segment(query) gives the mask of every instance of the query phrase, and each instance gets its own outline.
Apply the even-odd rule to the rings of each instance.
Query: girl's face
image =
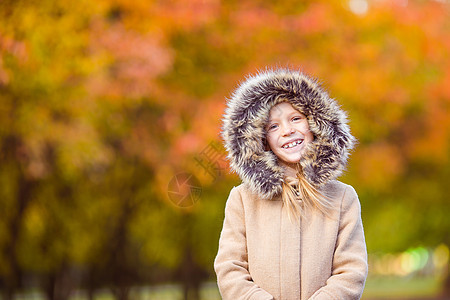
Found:
[[[273,153],[283,162],[287,164],[293,164],[299,162],[306,147],[314,139],[313,135],[309,129],[309,125],[305,116],[301,113],[292,107],[291,103],[283,102],[272,107],[269,114],[269,121],[266,130],[266,138],[269,146]]]

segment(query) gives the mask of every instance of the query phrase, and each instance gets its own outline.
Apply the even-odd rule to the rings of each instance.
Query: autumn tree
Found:
[[[222,223],[224,203],[231,186],[240,183],[236,177],[227,173],[220,147],[215,147],[215,161],[209,161],[209,169],[198,162],[207,148],[220,142],[220,119],[228,96],[245,74],[273,66],[299,68],[322,79],[322,83],[349,113],[353,132],[359,141],[344,180],[356,187],[360,196],[369,251],[400,251],[412,245],[434,246],[440,243],[450,244],[446,187],[449,174],[449,127],[450,71],[449,4],[440,1],[377,2],[333,1],[280,2],[253,0],[241,1],[127,1],[119,0],[43,2],[20,0],[0,3],[0,245],[0,282],[5,299],[11,299],[15,291],[24,287],[24,279],[33,276],[51,299],[66,299],[74,288],[84,287],[92,293],[101,286],[109,286],[118,299],[126,299],[131,286],[171,280],[183,281],[186,297],[198,298],[199,283],[213,276],[212,264]],[[201,188],[201,195],[191,207],[175,206],[168,194],[168,183],[181,172],[195,175]]]

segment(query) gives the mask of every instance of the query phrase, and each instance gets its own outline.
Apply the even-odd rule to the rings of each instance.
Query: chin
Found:
[[[295,164],[299,162],[301,158],[301,155],[297,156],[299,157],[293,157],[282,159],[285,163],[290,164]]]

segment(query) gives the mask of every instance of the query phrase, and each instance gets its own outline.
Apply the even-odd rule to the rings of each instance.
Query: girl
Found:
[[[360,299],[368,270],[366,248],[360,212],[360,204],[355,190],[350,186],[335,180],[345,168],[348,155],[355,142],[347,124],[346,115],[329,95],[319,87],[318,83],[299,72],[285,69],[265,71],[247,79],[233,94],[224,115],[223,136],[231,167],[241,178],[242,184],[231,190],[225,209],[225,218],[219,242],[219,250],[214,264],[221,296],[225,299]]]

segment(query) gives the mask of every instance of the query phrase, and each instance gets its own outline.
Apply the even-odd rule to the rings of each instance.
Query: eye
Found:
[[[270,131],[275,129],[279,126],[275,123],[274,124],[270,124],[267,128],[267,131]]]
[[[292,121],[299,121],[303,119],[303,117],[301,116],[294,116],[292,119]]]

